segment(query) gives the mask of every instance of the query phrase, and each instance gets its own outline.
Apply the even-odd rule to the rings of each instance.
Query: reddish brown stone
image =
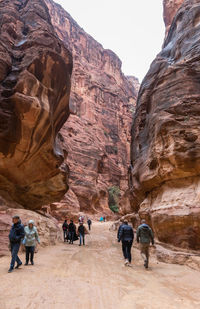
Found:
[[[185,0],[163,0],[163,16],[166,28],[166,35],[167,35],[173,19],[177,12],[180,7],[184,1]]]
[[[64,154],[59,144],[58,132],[69,116],[69,105],[70,79],[72,68],[72,57],[65,45],[58,37],[52,24],[48,9],[44,1],[34,0],[29,1],[21,0],[1,0],[0,5],[1,31],[0,36],[1,40],[0,55],[0,194],[5,196],[6,191],[16,201],[30,209],[40,208],[44,203],[59,200],[68,189],[67,178],[68,170],[65,164],[60,167],[64,160]]]
[[[137,79],[133,77],[125,77],[121,70],[121,61],[112,51],[106,50],[80,27],[71,17],[68,13],[52,1],[45,0],[50,12],[52,22],[59,36],[72,50],[74,65],[72,80],[72,88],[70,106],[71,115],[61,130],[63,141],[63,146],[67,148],[68,155],[67,159],[70,169],[70,189],[63,200],[57,204],[58,210],[54,209],[53,214],[59,218],[69,214],[69,209],[73,209],[72,213],[84,212],[88,212],[92,214],[111,214],[108,205],[108,187],[117,186],[120,188],[122,197],[128,187],[127,168],[129,164],[130,140],[130,131],[137,93],[139,84]]]
[[[200,0],[191,0],[184,3],[175,16],[161,52],[153,62],[148,73],[142,83],[139,94],[132,132],[131,160],[132,166],[131,172],[132,198],[132,207],[133,211],[139,210],[140,217],[146,217],[151,224],[157,236],[160,241],[184,248],[199,250],[200,246],[200,171],[200,131],[199,127],[200,115],[200,95],[199,78],[200,66],[199,62],[200,54],[199,36],[200,32]]]

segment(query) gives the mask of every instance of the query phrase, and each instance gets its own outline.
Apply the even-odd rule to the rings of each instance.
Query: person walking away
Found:
[[[104,223],[106,221],[106,217],[104,215],[103,219]]]
[[[68,231],[68,227],[67,220],[65,220],[62,226],[63,232],[64,243],[67,239],[67,243],[68,241],[67,237]]]
[[[85,235],[87,232],[87,231],[85,227],[81,221],[78,228],[78,234],[80,238],[80,243],[79,245],[80,247],[83,241],[83,245],[85,245]]]
[[[9,236],[10,245],[11,253],[12,258],[11,259],[10,267],[8,271],[10,274],[13,270],[15,265],[15,262],[17,262],[16,269],[20,267],[23,264],[18,256],[19,249],[20,247],[21,241],[24,237],[24,227],[21,223],[20,217],[16,215],[12,217],[12,220],[13,224],[10,231]]]
[[[134,234],[133,229],[129,224],[128,226],[128,221],[126,220],[124,220],[124,224],[121,228],[119,233],[118,242],[122,241],[122,249],[125,260],[125,265],[130,266],[131,266],[131,259],[132,261],[131,253],[131,249],[133,242],[134,238]]]
[[[141,224],[138,228],[136,233],[137,237],[137,242],[140,243],[140,247],[141,255],[144,260],[144,267],[147,268],[148,268],[149,262],[149,253],[150,241],[154,246],[154,236],[151,228],[147,225],[145,220],[144,219],[141,222]]]
[[[87,222],[89,231],[90,229],[91,231],[91,227],[92,223],[91,219],[88,219]]]
[[[33,262],[35,249],[36,244],[36,240],[40,245],[40,240],[38,234],[36,226],[35,227],[34,222],[33,220],[29,220],[28,225],[26,226],[24,230],[25,232],[25,237],[23,241],[24,246],[25,244],[26,254],[26,259],[25,266],[27,266],[29,262],[29,258],[32,266],[33,264],[34,266],[34,260]]]
[[[74,237],[76,233],[76,227],[74,223],[73,224],[73,220],[70,220],[70,223],[68,227],[69,235],[69,240],[70,240],[69,244],[73,244]]]

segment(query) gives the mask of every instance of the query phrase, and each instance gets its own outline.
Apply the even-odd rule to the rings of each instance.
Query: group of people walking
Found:
[[[21,223],[20,217],[16,215],[12,218],[13,224],[10,231],[9,236],[11,255],[11,260],[10,267],[8,271],[8,272],[12,272],[14,270],[14,266],[17,270],[22,264],[22,262],[18,256],[18,254],[20,247],[21,243],[23,243],[25,247],[26,251],[26,259],[25,263],[26,267],[29,263],[29,259],[31,263],[31,265],[34,265],[34,254],[35,250],[36,242],[40,243],[40,240],[38,234],[37,229],[34,225],[34,221],[30,220],[25,228],[24,227]],[[15,263],[16,261],[17,265],[15,267]]]
[[[9,236],[10,247],[11,253],[11,260],[10,267],[8,272],[12,272],[14,268],[18,268],[23,264],[18,255],[21,243],[25,246],[26,253],[25,258],[25,265],[27,266],[30,260],[31,265],[34,265],[34,255],[36,243],[40,243],[38,232],[33,220],[29,220],[28,225],[24,228],[21,222],[20,217],[16,215],[12,217],[13,224],[10,231]],[[137,228],[136,235],[136,239],[140,246],[141,254],[144,260],[144,267],[148,269],[149,263],[149,251],[150,243],[154,244],[154,236],[151,228],[146,223],[144,219],[143,219],[140,226]],[[117,236],[118,242],[122,241],[122,248],[123,254],[125,261],[125,265],[130,266],[132,258],[131,255],[131,249],[133,244],[134,238],[134,233],[133,228],[129,225],[127,220],[124,220],[119,227]],[[73,244],[73,242],[79,238],[79,246],[85,245],[85,235],[89,233],[84,224],[84,217],[81,217],[80,216],[78,230],[72,219],[69,224],[66,219],[62,226],[63,231],[64,243],[66,240],[69,244]],[[92,221],[88,217],[87,223],[89,231],[91,230]]]
[[[148,269],[149,263],[149,250],[150,244],[151,242],[153,246],[154,244],[154,236],[151,228],[147,225],[145,220],[144,219],[141,221],[141,225],[137,228],[136,237],[137,243],[140,243],[140,249],[142,257],[144,260],[144,267]],[[125,261],[125,265],[130,266],[132,258],[131,253],[131,249],[133,244],[134,238],[134,233],[133,228],[129,225],[127,220],[124,220],[119,227],[117,236],[118,240],[118,242],[122,241],[122,248],[123,254]]]
[[[89,233],[85,226],[84,225],[84,217],[82,216],[80,217],[79,218],[79,225],[77,230],[76,231],[76,226],[73,221],[74,220],[70,220],[70,223],[68,224],[66,219],[62,225],[64,242],[69,242],[69,244],[73,244],[74,241],[78,240],[78,236],[79,238],[79,246],[83,245],[81,244],[85,245],[85,235]],[[88,218],[87,222],[89,231],[91,230],[92,221]]]

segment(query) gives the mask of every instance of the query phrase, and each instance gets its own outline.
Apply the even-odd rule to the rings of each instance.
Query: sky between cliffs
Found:
[[[163,13],[162,0],[100,0],[75,0],[71,1],[61,0],[54,0],[61,5],[71,15],[80,26],[96,40],[103,45],[104,48],[113,50],[119,57],[122,61],[122,71],[127,75],[133,75],[139,78],[140,83],[148,70],[152,61],[161,49],[164,38],[164,30]]]

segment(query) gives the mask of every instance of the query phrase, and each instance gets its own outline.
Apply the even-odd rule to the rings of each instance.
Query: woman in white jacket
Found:
[[[24,246],[25,244],[26,252],[26,261],[25,265],[28,265],[29,261],[29,257],[32,265],[34,265],[34,260],[33,262],[35,248],[36,242],[40,243],[40,240],[38,234],[37,229],[34,225],[34,221],[33,220],[29,220],[28,224],[25,228],[24,230],[25,232],[25,237],[23,241]]]

